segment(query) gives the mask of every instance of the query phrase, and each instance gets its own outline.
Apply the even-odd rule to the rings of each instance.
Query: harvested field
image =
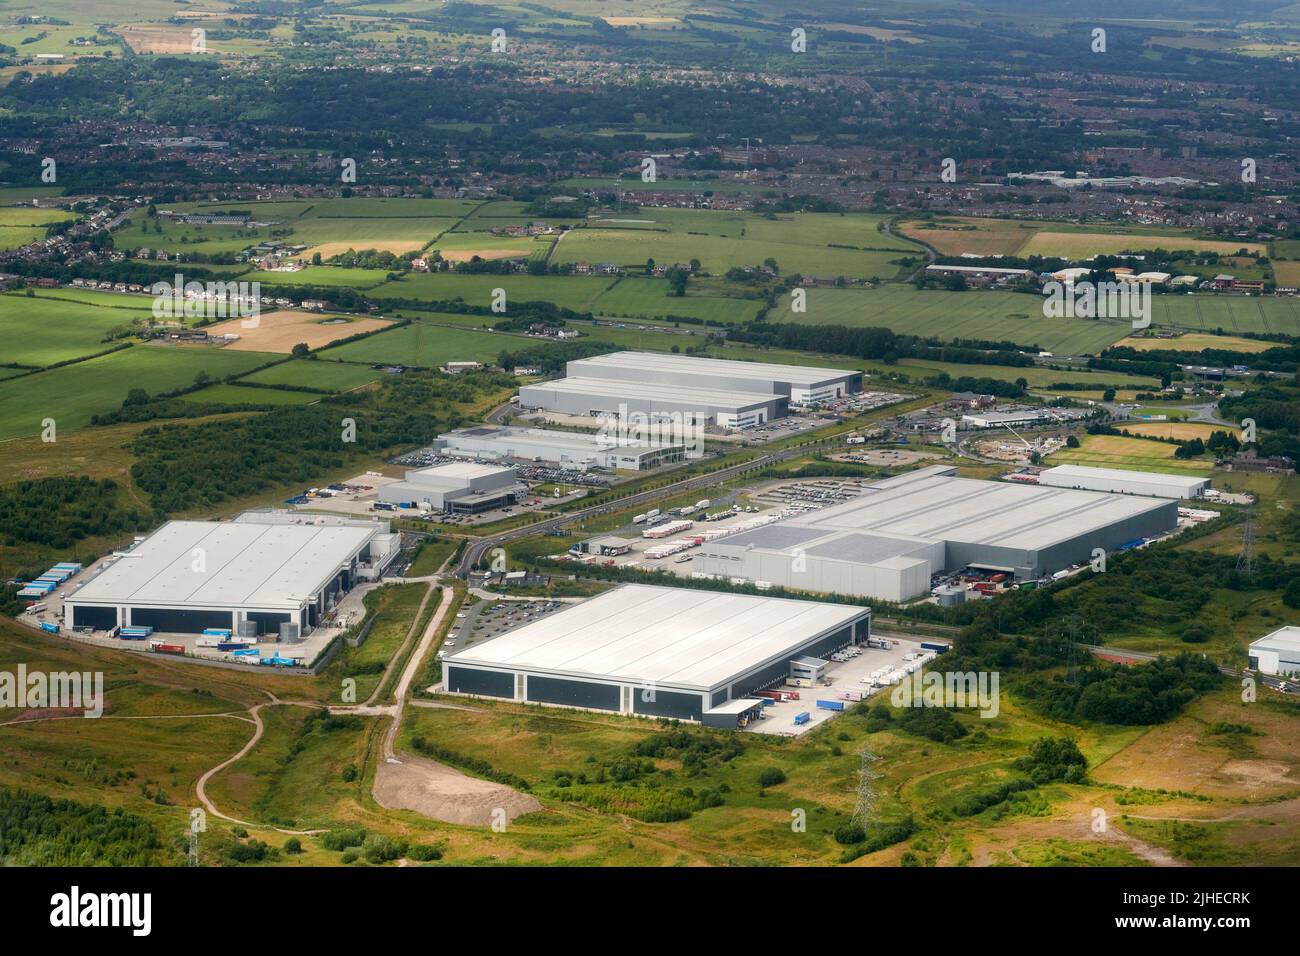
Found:
[[[1138,337],[1128,337],[1114,343],[1114,347],[1127,347],[1139,351],[1177,350],[1182,351],[1201,351],[1207,349],[1220,349],[1251,353],[1262,352],[1270,348],[1277,347],[1278,343],[1236,337],[1206,334],[1188,333],[1172,338]]]
[[[493,259],[526,257],[531,255],[532,250],[528,248],[478,248],[447,250],[440,250],[443,259],[452,262],[462,262],[469,261],[476,256],[485,260]]]
[[[1199,239],[1187,237],[1155,234],[1114,232],[1064,232],[1040,231],[1033,236],[1021,251],[1020,255],[1060,256],[1073,259],[1083,258],[1098,254],[1110,254],[1139,249],[1161,248],[1173,251],[1215,252],[1221,255],[1231,255],[1244,248],[1257,255],[1264,255],[1268,252],[1263,244]]]
[[[130,24],[119,27],[117,31],[136,54],[175,54],[190,53],[193,41],[191,28],[167,24]]]
[[[1138,436],[1183,440],[1191,440],[1197,438],[1206,439],[1216,431],[1228,431],[1236,433],[1239,429],[1205,423],[1169,422],[1150,422],[1134,425],[1124,424],[1120,429],[1126,433]]]
[[[902,235],[932,245],[940,254],[956,256],[968,253],[979,255],[1015,255],[1040,228],[1039,224],[1006,220],[985,220],[974,218],[943,218],[931,221],[903,223],[898,230]]]
[[[352,251],[376,250],[382,252],[388,252],[399,256],[409,252],[417,252],[423,248],[426,243],[417,239],[387,241],[366,239],[355,242],[327,242],[312,246],[295,258],[310,260],[315,253],[319,253],[323,261],[327,261],[332,257]]]
[[[281,310],[261,315],[256,327],[246,328],[244,319],[235,319],[212,326],[208,331],[211,336],[229,332],[239,335],[239,339],[225,347],[231,350],[289,353],[297,343],[304,343],[313,350],[361,333],[375,331],[392,324],[385,320],[369,318],[359,319],[288,310]],[[335,324],[325,324],[334,319]]]

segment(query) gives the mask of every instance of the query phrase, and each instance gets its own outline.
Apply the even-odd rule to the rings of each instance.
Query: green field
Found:
[[[1087,435],[1082,438],[1080,447],[1076,449],[1063,449],[1052,454],[1047,465],[1076,464],[1107,468],[1142,470],[1175,474],[1209,476],[1212,471],[1212,461],[1180,459],[1173,457],[1176,446],[1170,443],[1130,437],[1103,435]]]
[[[767,319],[772,322],[859,327],[886,327],[898,333],[945,340],[964,339],[1013,342],[1065,354],[1094,354],[1131,333],[1131,324],[1074,319],[1043,318],[1041,301],[1034,295],[997,291],[952,292],[916,289],[909,285],[895,285],[872,289],[810,289],[807,296],[807,312],[790,312],[790,296],[781,297]]]
[[[150,299],[103,295],[97,302],[112,301],[113,305],[71,301],[59,294],[38,293],[30,298],[22,293],[0,294],[0,354],[5,362],[42,367],[80,357],[97,354],[113,347],[103,339],[111,329],[127,325],[134,319],[150,317]]]
[[[884,217],[861,213],[843,214],[809,213],[766,215],[734,211],[654,209],[606,219],[590,218],[586,227],[573,230],[559,242],[551,260],[558,263],[613,262],[633,271],[652,258],[660,264],[686,263],[696,257],[705,271],[718,275],[733,267],[758,266],[771,257],[783,274],[797,273],[822,277],[895,278],[901,270],[894,260],[920,254],[920,248],[909,241],[880,233],[879,227]]]
[[[595,300],[615,281],[609,278],[587,277],[545,277],[513,274],[504,276],[443,273],[412,273],[371,290],[368,295],[377,300],[392,299],[409,299],[433,302],[462,299],[468,304],[481,307],[491,306],[494,288],[506,289],[507,304],[534,301],[543,301],[576,311],[590,311]]]
[[[0,440],[40,435],[44,418],[53,418],[61,431],[86,425],[94,414],[108,412],[118,407],[131,388],[143,388],[151,395],[190,385],[201,370],[215,379],[245,371],[277,357],[266,353],[222,350],[202,346],[196,347],[138,345],[113,354],[15,379],[0,381]]]
[[[670,315],[724,323],[744,324],[754,318],[762,304],[761,300],[693,294],[688,285],[688,294],[683,297],[670,296],[667,280],[629,277],[619,280],[596,300],[593,311],[598,315],[655,318],[665,318]]]
[[[435,367],[450,361],[470,361],[493,362],[502,350],[534,344],[518,337],[437,326],[423,322],[415,322],[407,326],[370,336],[360,341],[325,349],[320,354],[322,359],[334,359],[352,362],[398,364],[426,367]]]
[[[277,286],[309,285],[328,287],[344,287],[364,291],[386,282],[388,274],[381,270],[327,266],[308,266],[299,272],[271,272],[256,270],[239,276],[239,280],[245,282],[257,281],[266,286]]]
[[[301,386],[332,391],[346,391],[384,377],[385,373],[371,369],[368,364],[348,364],[336,361],[302,359],[279,364],[254,373],[242,380],[261,384]]]
[[[252,405],[304,405],[319,400],[322,396],[313,393],[270,388],[252,388],[231,384],[219,383],[185,395],[185,400],[197,403],[205,403],[231,405],[245,404]]]
[[[146,222],[146,210],[140,209],[115,237],[119,247],[141,246],[173,252],[196,251],[208,254],[238,252],[250,246],[273,239],[311,247],[322,246],[325,258],[352,248],[360,251],[371,247],[395,252],[420,249],[483,204],[471,201],[406,198],[357,198],[260,202],[178,203],[159,208],[176,213],[231,211],[236,210],[250,212],[254,221],[270,223],[261,227],[186,224],[160,218]]]
[[[808,292],[806,313],[790,312],[788,296],[782,298],[768,319],[804,324],[886,327],[900,333],[951,340],[964,338],[991,341],[1010,341],[1064,354],[1095,354],[1133,331],[1129,322],[1043,317],[1041,301],[1031,294],[996,291],[952,292],[914,289],[909,285],[895,285],[872,289],[813,289]],[[1190,295],[1157,295],[1152,299],[1152,323],[1208,332],[1238,333],[1242,332],[1300,334],[1300,298]]]

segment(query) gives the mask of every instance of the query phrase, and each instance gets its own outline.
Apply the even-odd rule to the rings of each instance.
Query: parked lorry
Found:
[[[60,633],[59,625],[48,622],[40,622],[40,629],[48,633],[56,634]]]
[[[811,716],[809,712],[804,711],[795,715],[793,719],[793,724],[796,726],[800,726],[809,723]]]
[[[920,646],[924,649],[933,651],[939,654],[946,653],[951,647],[951,645],[939,642],[921,642]]]
[[[842,712],[845,708],[845,704],[843,700],[830,700],[820,699],[816,701],[816,708]]]
[[[150,641],[149,648],[152,652],[178,655],[182,655],[186,652],[184,645],[166,643],[159,641]]]

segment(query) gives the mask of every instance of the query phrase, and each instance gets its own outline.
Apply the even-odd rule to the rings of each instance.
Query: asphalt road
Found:
[[[839,438],[810,445],[802,445],[769,454],[749,462],[728,467],[650,490],[637,493],[609,502],[570,512],[489,537],[469,542],[455,569],[456,574],[463,576],[494,548],[502,546],[513,540],[551,531],[572,523],[654,502],[681,492],[705,488],[786,460],[807,454],[815,448],[839,443]]]

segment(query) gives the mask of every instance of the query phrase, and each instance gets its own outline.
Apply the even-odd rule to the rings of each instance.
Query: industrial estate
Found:
[[[1098,26],[1124,58],[1077,47],[1080,13],[1049,3],[1031,26],[996,3],[793,10],[762,0],[608,9],[579,0],[520,4],[316,4],[202,0],[174,10],[129,0],[130,16],[56,0],[49,10],[0,13],[0,805],[0,861],[9,866],[372,867],[376,866],[959,867],[1296,866],[1300,853],[1300,172],[1293,87],[1300,19],[1280,8],[1241,13],[1139,6]]]

